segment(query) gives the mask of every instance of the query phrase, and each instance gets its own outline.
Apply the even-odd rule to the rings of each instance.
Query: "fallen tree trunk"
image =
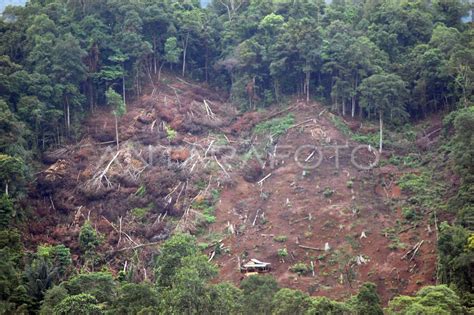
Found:
[[[313,247],[309,246],[302,245],[298,245],[298,247],[305,249],[313,250],[318,251],[325,251],[324,249],[320,248]]]
[[[129,250],[133,250],[138,249],[144,247],[156,245],[160,244],[162,242],[150,242],[152,243],[140,244],[130,247],[123,248],[111,251],[107,254],[111,254],[125,251]]]

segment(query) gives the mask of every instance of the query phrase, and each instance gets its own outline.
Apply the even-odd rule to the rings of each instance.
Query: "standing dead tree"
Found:
[[[105,179],[108,188],[109,186],[109,189],[112,185],[108,178],[107,177],[107,173],[112,165],[119,155],[120,155],[121,151],[117,151],[117,152],[102,171],[100,171],[95,174],[94,175],[90,181],[90,184],[97,189],[103,187],[103,180]]]

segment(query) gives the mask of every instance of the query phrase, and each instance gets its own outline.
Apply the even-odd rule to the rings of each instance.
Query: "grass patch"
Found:
[[[144,208],[139,207],[133,208],[131,211],[132,216],[137,219],[139,220],[143,220],[148,214],[150,212],[154,205],[151,203],[146,207],[142,207]]]
[[[390,241],[390,243],[388,246],[389,249],[394,250],[401,248],[399,249],[405,249],[407,245],[400,241],[398,234],[398,230],[393,227],[389,227],[382,230],[382,234],[387,237]]]
[[[331,119],[336,128],[341,131],[344,135],[349,136],[353,135],[352,134],[352,132],[350,129],[342,119],[341,117],[334,115],[332,115],[332,119]]]
[[[277,137],[285,134],[288,129],[294,124],[295,120],[293,114],[289,114],[283,117],[276,118],[257,124],[254,129],[254,132],[258,134],[269,133],[273,136]]]
[[[410,198],[408,199],[408,203],[415,206],[418,206],[424,209],[441,208],[443,207],[443,203],[441,199],[446,189],[445,185],[439,181],[432,180],[430,173],[426,171],[419,174],[409,173],[402,176],[398,181],[398,185],[404,192],[410,194]]]
[[[417,154],[410,154],[406,156],[399,156],[395,155],[391,157],[390,158],[388,162],[393,165],[405,167],[410,168],[415,168],[420,166],[421,160],[420,156]]]
[[[351,137],[352,140],[357,142],[362,143],[367,145],[368,144],[374,147],[378,147],[380,138],[378,133],[370,133],[365,135],[361,134],[353,134]],[[387,145],[388,140],[384,140],[384,145]]]
[[[219,199],[220,197],[220,191],[216,189],[212,189],[214,190],[211,190],[211,194],[210,198],[205,199],[197,201],[196,201],[192,204],[192,208],[196,210],[200,210],[200,211],[204,218],[205,223],[210,224],[216,222],[215,211],[215,205]]]

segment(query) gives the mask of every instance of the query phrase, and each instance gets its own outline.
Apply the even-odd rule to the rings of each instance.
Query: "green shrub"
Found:
[[[216,222],[216,217],[213,215],[204,213],[203,216],[204,214],[204,219],[207,224],[211,224]]]
[[[210,247],[210,244],[205,242],[199,242],[197,245],[199,249],[203,251],[204,250],[205,250]]]
[[[288,252],[286,248],[280,248],[282,249],[278,249],[277,254],[278,252],[278,256],[284,258],[282,257],[286,257],[288,256]]]
[[[86,221],[82,227],[80,231],[79,238],[79,244],[81,249],[85,252],[91,251],[95,249],[100,243],[100,238],[98,234],[91,224],[90,221]]]
[[[37,254],[38,258],[41,258],[52,263],[53,266],[57,268],[61,276],[65,274],[67,270],[72,264],[72,260],[71,256],[70,249],[62,244],[53,246],[49,245],[38,246],[37,250]]]
[[[177,132],[172,128],[166,125],[165,124],[165,128],[166,134],[168,139],[171,140],[175,139],[177,135]]]
[[[402,209],[402,213],[403,217],[407,220],[412,220],[417,219],[419,215],[415,209],[411,207],[403,207]]]
[[[310,270],[310,269],[307,264],[300,262],[301,263],[297,263],[290,267],[290,271],[291,271],[300,275],[304,275],[308,273]]]
[[[420,162],[420,158],[418,155],[410,154],[412,155],[403,156],[399,156],[395,155],[390,157],[389,162],[390,163],[394,165],[407,167],[412,168],[419,167],[421,160]]]
[[[334,190],[328,187],[327,186],[323,192],[324,197],[329,198],[332,196],[334,196],[332,195],[336,192]]]
[[[220,191],[216,189],[212,189],[214,190],[211,190],[211,194],[210,198],[198,201],[193,203],[192,207],[197,210],[200,210],[202,215],[203,215],[204,222],[207,224],[215,223],[216,222],[215,211],[215,203],[219,200],[220,196]]]
[[[445,190],[445,186],[442,182],[432,179],[430,173],[425,171],[420,174],[409,173],[402,176],[398,181],[398,185],[403,191],[410,194],[408,201],[410,204],[422,206],[424,208],[436,208],[440,209],[443,205],[441,198]]]
[[[366,145],[368,144],[374,147],[377,147],[379,144],[379,133],[373,133],[364,135],[359,134],[355,134],[351,136],[351,139],[354,141],[365,144]],[[384,139],[384,143],[387,144],[389,141],[386,139]]]

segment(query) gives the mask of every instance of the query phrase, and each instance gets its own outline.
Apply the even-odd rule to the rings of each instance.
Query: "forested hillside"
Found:
[[[0,20],[0,232],[0,314],[156,314],[248,314],[470,314],[474,308],[474,115],[473,98],[474,31],[471,23],[461,22],[471,6],[461,0],[409,1],[297,1],[213,0],[203,9],[199,0],[46,0],[30,0],[23,6],[7,6]],[[298,158],[278,156],[276,149],[298,145],[306,163],[317,157],[306,145],[326,146],[320,153],[322,165],[314,171],[300,166]],[[272,262],[273,273],[242,278],[236,266],[251,258]],[[334,169],[334,146],[368,145],[357,157],[343,152]],[[354,161],[368,163],[375,155],[379,164],[363,170],[354,166]]]

